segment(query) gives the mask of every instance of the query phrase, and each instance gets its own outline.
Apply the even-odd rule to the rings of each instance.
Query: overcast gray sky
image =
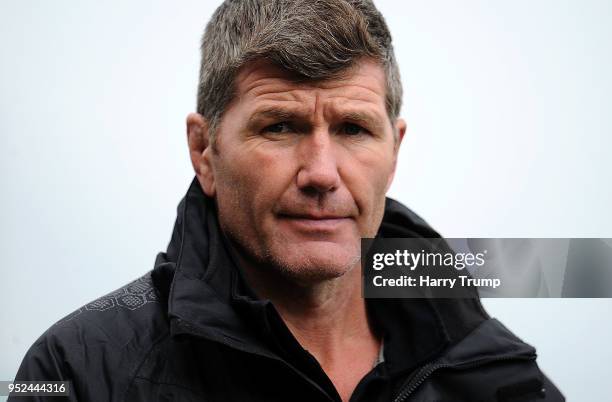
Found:
[[[192,178],[185,138],[184,122],[187,113],[194,110],[199,57],[198,41],[216,2],[112,1],[28,1],[0,1],[0,235],[1,275],[0,381],[12,378],[25,351],[48,326],[81,305],[151,270],[156,251],[164,249],[170,236],[176,206]],[[411,207],[447,237],[612,237],[611,140],[612,3],[608,1],[474,1],[377,1],[393,33],[405,89],[403,115],[409,125],[391,195]],[[538,348],[541,365],[572,401],[604,401],[605,362],[612,358],[608,340],[612,335],[609,315],[611,300],[486,300],[485,305],[511,329]]]

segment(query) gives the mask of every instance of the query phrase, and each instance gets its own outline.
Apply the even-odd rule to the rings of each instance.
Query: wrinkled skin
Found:
[[[236,82],[236,96],[227,108],[217,129],[214,147],[210,142],[207,123],[200,115],[192,114],[187,119],[191,158],[199,181],[206,195],[216,198],[220,223],[223,230],[238,248],[243,258],[260,267],[268,267],[297,283],[311,284],[342,276],[358,264],[361,237],[373,237],[377,231],[383,216],[385,195],[393,179],[398,149],[405,130],[405,123],[400,118],[392,124],[385,109],[385,77],[382,67],[365,58],[357,63],[341,78],[322,82],[297,83],[282,70],[264,62],[251,63],[239,72]]]

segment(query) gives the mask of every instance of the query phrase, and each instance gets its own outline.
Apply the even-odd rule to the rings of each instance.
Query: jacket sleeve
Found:
[[[533,377],[533,375],[529,375],[529,366],[525,366],[524,370],[518,375],[527,374],[527,376],[518,381],[502,387],[498,389],[495,402],[525,402],[529,401],[548,402],[564,402],[565,398],[556,386],[552,382],[537,366],[533,361],[530,364],[532,368],[536,368],[537,372],[537,377]]]
[[[544,402],[564,402],[565,398],[560,391],[552,382],[546,375],[543,375],[543,382]]]
[[[47,396],[10,396],[7,402],[31,402],[54,401],[66,401],[75,402],[79,400],[72,385],[72,371],[67,365],[63,356],[63,350],[55,341],[54,337],[47,333],[41,336],[30,348],[27,352],[21,364],[15,377],[15,381],[70,381],[69,390],[69,394],[67,397]]]

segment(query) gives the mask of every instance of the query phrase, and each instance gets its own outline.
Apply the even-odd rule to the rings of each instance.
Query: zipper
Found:
[[[500,361],[523,360],[533,360],[537,357],[534,354],[529,356],[506,356],[495,358],[490,358],[482,359],[470,362],[456,364],[444,363],[432,363],[424,366],[416,372],[416,374],[406,380],[397,396],[393,400],[393,402],[405,402],[409,396],[413,394],[416,389],[428,378],[436,371],[443,368],[464,369],[478,367],[478,366]]]

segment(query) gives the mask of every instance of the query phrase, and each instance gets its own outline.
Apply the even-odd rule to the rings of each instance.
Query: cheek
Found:
[[[270,211],[281,194],[287,181],[286,176],[289,171],[288,162],[282,156],[268,150],[253,148],[247,148],[238,152],[229,153],[220,157],[224,161],[217,167],[216,177],[219,209],[230,209],[232,214],[243,217],[241,222],[260,226],[265,218],[266,213]]]
[[[393,171],[393,154],[390,152],[371,152],[354,153],[343,160],[344,172],[344,180],[361,213],[360,220],[361,233],[375,234],[382,219],[384,211],[385,199],[387,182]]]

